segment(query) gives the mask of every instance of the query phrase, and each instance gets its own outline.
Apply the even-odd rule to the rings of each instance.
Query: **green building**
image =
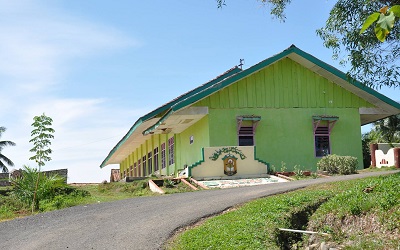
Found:
[[[101,168],[109,164],[119,164],[122,177],[130,176],[137,177],[153,174],[164,175],[175,175],[182,174],[196,178],[247,177],[264,175],[272,164],[279,170],[283,161],[290,171],[296,164],[304,169],[315,170],[317,161],[326,154],[347,155],[357,157],[362,168],[361,126],[392,115],[400,113],[400,104],[367,87],[356,81],[350,82],[344,73],[292,45],[288,49],[245,70],[235,67],[212,80],[182,95],[138,119],[127,133],[111,151],[102,163]]]

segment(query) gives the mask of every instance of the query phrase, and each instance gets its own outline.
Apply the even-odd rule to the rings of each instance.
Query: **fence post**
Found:
[[[371,166],[376,167],[376,161],[375,152],[378,148],[378,144],[370,144],[370,148],[371,162]]]
[[[396,168],[400,168],[400,148],[396,147],[398,148],[393,148],[394,156],[394,165]]]

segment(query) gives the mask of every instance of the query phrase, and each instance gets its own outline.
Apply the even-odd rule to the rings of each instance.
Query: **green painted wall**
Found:
[[[240,108],[249,107],[290,108],[320,108],[318,107],[344,108],[374,107],[373,105],[335,84],[295,62],[286,58],[252,75],[233,84],[218,92],[194,104],[196,106],[207,106],[211,108]]]
[[[178,169],[183,169],[184,164],[189,165],[202,159],[202,155],[201,150],[204,147],[208,147],[210,142],[209,141],[209,137],[208,116],[205,116],[199,121],[185,130],[181,133],[177,135],[177,151],[175,152],[180,152],[180,154],[177,154],[176,163]],[[194,139],[193,144],[190,144],[190,136],[193,136]]]
[[[257,115],[261,116],[261,120],[258,125],[256,130],[255,141],[257,148],[257,156],[258,158],[275,166],[279,171],[282,161],[285,162],[289,170],[293,169],[294,165],[300,165],[308,169],[315,169],[317,161],[321,159],[314,156],[314,145],[313,124],[312,116],[316,114],[326,114],[340,116],[334,127],[331,134],[331,153],[341,155],[349,155],[357,157],[362,168],[361,133],[361,125],[357,108],[338,109],[322,109],[318,108],[310,109],[299,108],[293,109],[281,109],[245,108],[243,109],[214,109],[210,110],[209,119],[209,125],[213,128],[210,132],[210,146],[227,146],[238,145],[236,125],[236,116],[243,115]],[[219,119],[223,119],[224,123],[219,122]]]

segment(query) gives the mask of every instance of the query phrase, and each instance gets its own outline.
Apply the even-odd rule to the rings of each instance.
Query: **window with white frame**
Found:
[[[331,132],[335,124],[339,118],[336,116],[320,115],[316,115],[312,117],[313,119],[314,137],[315,157],[322,157],[331,154],[331,144],[330,140]]]
[[[166,144],[164,143],[162,144],[161,145],[161,165],[162,169],[166,168]]]
[[[152,152],[149,152],[147,156],[148,168],[149,174],[152,174],[153,170],[152,169]]]
[[[172,138],[168,139],[168,151],[169,155],[168,159],[169,165],[175,164],[174,163],[174,137],[170,137]]]
[[[317,127],[315,133],[315,156],[318,157],[322,157],[330,154],[330,140],[329,131],[328,127]]]
[[[154,160],[154,170],[157,171],[159,170],[159,165],[158,156],[158,152],[159,148],[157,147],[153,150]]]

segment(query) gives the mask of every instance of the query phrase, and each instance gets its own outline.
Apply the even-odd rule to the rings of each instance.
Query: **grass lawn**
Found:
[[[167,245],[166,249],[298,249],[302,249],[309,240],[303,234],[282,232],[278,228],[310,230],[331,234],[328,238],[321,238],[316,240],[328,242],[347,249],[397,249],[400,245],[400,191],[400,174],[377,177],[351,181],[334,183],[315,186],[289,193],[264,198],[248,203],[237,209],[209,219],[200,225],[192,228],[174,237]]]

